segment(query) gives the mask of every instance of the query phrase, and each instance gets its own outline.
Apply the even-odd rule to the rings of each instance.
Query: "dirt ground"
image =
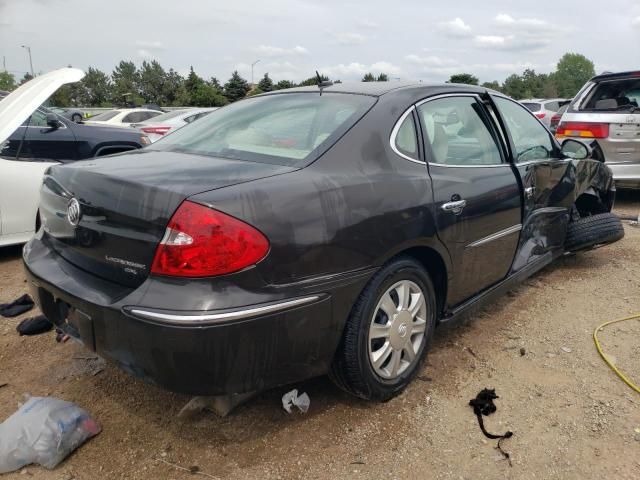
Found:
[[[626,237],[614,245],[557,261],[472,319],[466,326],[439,332],[421,375],[402,395],[384,404],[371,404],[347,396],[322,377],[294,386],[312,397],[309,413],[286,415],[279,399],[289,388],[278,388],[258,396],[222,420],[209,412],[185,422],[175,416],[189,398],[166,392],[134,379],[111,365],[104,366],[76,343],[56,344],[52,333],[30,338],[17,336],[15,325],[34,311],[14,319],[0,318],[0,385],[0,420],[13,413],[26,394],[53,396],[75,402],[88,410],[102,423],[103,431],[51,472],[33,465],[4,478],[65,479],[181,479],[195,476],[170,464],[205,473],[194,478],[257,479],[321,478],[544,479],[640,479],[640,396],[620,381],[598,356],[591,337],[593,329],[602,322],[640,312],[640,228],[626,224]],[[640,320],[610,326],[600,335],[605,349],[626,372],[640,384]],[[496,388],[498,412],[484,419],[489,432],[513,431],[515,436],[503,442],[503,448],[511,454],[512,467],[495,448],[496,442],[483,437],[468,402],[484,387]],[[18,248],[0,249],[0,303],[10,301],[26,291]],[[619,195],[616,211],[637,215],[640,210],[640,192]]]

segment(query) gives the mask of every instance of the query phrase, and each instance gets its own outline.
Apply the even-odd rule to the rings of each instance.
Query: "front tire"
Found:
[[[349,393],[367,400],[385,401],[400,393],[410,382],[419,369],[434,334],[436,319],[436,300],[433,285],[429,276],[420,263],[410,257],[400,257],[386,264],[370,281],[356,302],[347,321],[341,342],[332,365],[330,376],[338,386]]]
[[[76,123],[80,123],[82,121],[82,117],[81,115],[76,113],[71,116],[71,120]]]
[[[583,217],[568,224],[565,242],[565,250],[569,252],[575,252],[584,250],[588,250],[597,246],[616,242],[624,237],[624,228],[621,221],[615,214],[609,212]]]

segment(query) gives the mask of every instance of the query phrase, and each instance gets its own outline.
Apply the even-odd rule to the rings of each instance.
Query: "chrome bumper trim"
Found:
[[[165,313],[133,307],[125,308],[126,311],[137,317],[163,324],[198,326],[228,321],[245,319],[261,315],[274,313],[315,302],[321,298],[319,295],[314,295],[265,305],[249,307],[244,309],[217,313],[191,314],[183,314]]]

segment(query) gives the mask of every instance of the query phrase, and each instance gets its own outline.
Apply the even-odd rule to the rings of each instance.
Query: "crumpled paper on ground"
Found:
[[[292,407],[295,406],[303,413],[307,412],[310,406],[310,398],[307,393],[302,393],[300,396],[297,389],[293,389],[283,395],[282,400],[282,404],[287,413],[291,413]]]

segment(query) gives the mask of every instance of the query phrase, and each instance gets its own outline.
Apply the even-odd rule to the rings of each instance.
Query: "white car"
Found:
[[[163,114],[162,111],[140,108],[125,108],[119,109],[109,110],[92,117],[84,122],[86,125],[102,125],[128,127],[132,124],[146,121],[152,118]]]
[[[151,142],[155,142],[167,133],[174,131],[202,117],[217,109],[215,106],[208,108],[196,108],[172,111],[152,118],[144,122],[133,124],[130,126],[137,128],[147,136]]]
[[[57,162],[32,162],[16,161],[0,158],[0,246],[24,243],[30,239],[36,227],[40,188],[44,172]],[[0,103],[0,146],[4,143],[13,133],[34,111],[62,85],[79,81],[84,77],[84,71],[73,68],[62,68],[34,78],[5,97]]]

